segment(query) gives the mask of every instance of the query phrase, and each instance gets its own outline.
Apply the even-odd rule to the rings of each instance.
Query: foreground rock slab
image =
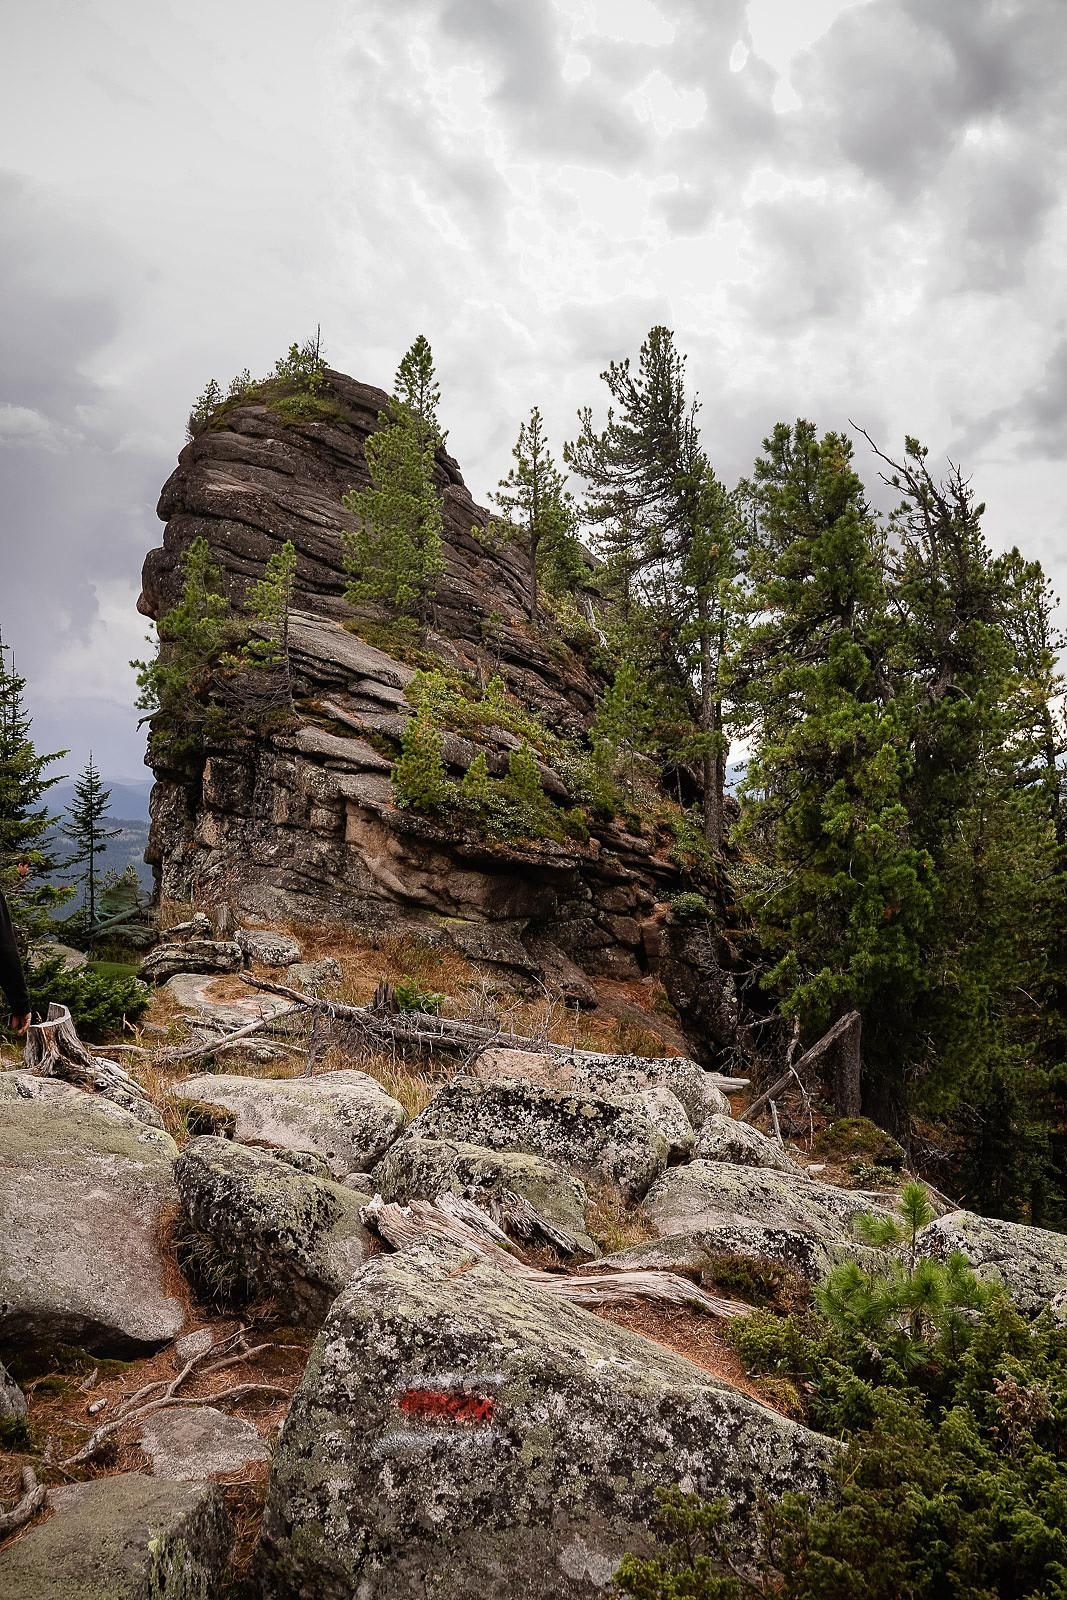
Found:
[[[587,1195],[581,1180],[554,1163],[525,1153],[497,1151],[451,1139],[441,1140],[406,1136],[397,1142],[374,1171],[370,1180],[384,1200],[404,1203],[412,1199],[434,1200],[443,1192],[453,1193],[491,1209],[494,1197],[505,1189],[521,1196],[539,1213],[574,1237],[581,1250],[592,1256],[597,1249],[586,1231],[585,1214]]]
[[[524,1600],[581,1600],[605,1594],[622,1553],[643,1546],[656,1487],[680,1483],[709,1496],[726,1496],[735,1508],[743,1547],[747,1514],[759,1496],[822,1489],[834,1445],[716,1380],[679,1356],[446,1245],[376,1259],[337,1300],[317,1343],[276,1449],[256,1575],[270,1600],[359,1595],[360,1600],[460,1600],[521,1594]]]
[[[216,1600],[231,1542],[231,1524],[215,1487],[201,1482],[180,1483],[129,1472],[49,1491],[48,1502],[56,1514],[31,1529],[0,1553],[0,1595],[16,1600]]]
[[[341,1181],[372,1169],[400,1134],[407,1119],[403,1107],[386,1093],[375,1079],[359,1071],[342,1070],[308,1078],[261,1079],[239,1074],[202,1074],[183,1081],[171,1091],[176,1099],[217,1106],[234,1113],[236,1140],[258,1142],[288,1150],[312,1152],[325,1160],[332,1176]]]
[[[182,1304],[166,1287],[167,1267],[160,1250],[159,1236],[164,1209],[174,1203],[173,1164],[178,1150],[170,1137],[105,1100],[62,1083],[17,1073],[0,1076],[0,1313],[0,1352],[73,1342],[101,1355],[142,1355],[171,1340],[186,1320]]]
[[[455,1139],[500,1150],[523,1151],[616,1184],[631,1199],[640,1198],[667,1163],[668,1141],[656,1131],[645,1111],[605,1098],[518,1080],[487,1083],[460,1075],[448,1082],[410,1127],[416,1137]]]
[[[850,1219],[861,1211],[882,1214],[882,1209],[866,1195],[807,1179],[802,1175],[699,1159],[668,1171],[655,1183],[642,1204],[642,1212],[662,1238],[722,1227],[757,1223],[777,1229],[798,1230],[831,1244],[852,1239]]]
[[[228,1415],[214,1407],[202,1405],[162,1410],[149,1418],[144,1427],[140,1442],[141,1449],[149,1458],[154,1476],[181,1481],[194,1481],[239,1473],[251,1464],[269,1459],[269,1451],[255,1427],[243,1418]]]
[[[187,1222],[209,1240],[220,1263],[242,1283],[250,1296],[284,1300],[295,1316],[317,1321],[378,1245],[360,1221],[360,1210],[370,1197],[346,1187],[300,1172],[267,1152],[209,1136],[190,1140],[174,1169],[178,1193]]]
[[[986,1217],[958,1209],[939,1218],[922,1230],[916,1243],[919,1255],[942,1262],[955,1252],[961,1252],[980,1278],[988,1282],[1001,1282],[1019,1309],[1031,1314],[1041,1310],[1063,1291],[1067,1280],[1067,1236],[1039,1228]]]

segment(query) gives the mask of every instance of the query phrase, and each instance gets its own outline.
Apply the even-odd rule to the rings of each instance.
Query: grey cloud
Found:
[[[789,194],[779,200],[758,203],[750,209],[749,276],[734,294],[735,304],[747,311],[752,321],[773,332],[837,320],[850,327],[865,303],[870,269],[870,248],[866,209],[846,197]]]

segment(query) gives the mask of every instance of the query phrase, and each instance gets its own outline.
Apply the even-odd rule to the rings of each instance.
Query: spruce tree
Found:
[[[63,829],[73,846],[71,864],[80,869],[85,889],[85,911],[88,930],[92,932],[97,920],[97,875],[96,858],[105,852],[108,840],[117,837],[121,830],[107,828],[106,823],[110,805],[110,791],[102,787],[91,750],[86,765],[76,781],[73,797]]]
[[[377,602],[394,616],[409,616],[424,622],[443,567],[441,501],[434,483],[434,447],[417,415],[403,403],[394,401],[389,414],[380,416],[381,428],[367,439],[365,454],[372,487],[348,492],[342,503],[360,519],[359,530],[344,535],[345,566],[352,576],[345,596],[354,604]]]
[[[415,420],[422,442],[436,448],[444,443],[446,436],[441,430],[439,420],[440,388],[436,375],[431,347],[424,335],[419,334],[401,360],[394,380],[393,395],[394,401],[406,409]]]
[[[630,662],[623,662],[616,671],[611,687],[606,692],[600,704],[592,731],[594,748],[597,741],[605,741],[626,760],[627,784],[631,798],[634,793],[634,777],[636,756],[647,747],[653,720],[652,708],[647,677]]]
[[[571,584],[585,572],[580,545],[575,533],[576,509],[549,449],[539,408],[533,407],[528,422],[521,424],[513,452],[514,462],[492,498],[509,523],[508,529],[522,546],[527,565],[527,613],[531,623],[537,620],[539,570],[543,566],[558,588]]]
[[[178,601],[157,621],[158,654],[150,661],[133,661],[139,693],[136,704],[152,723],[152,748],[156,758],[180,762],[201,751],[205,730],[212,725],[212,711],[209,696],[213,671],[226,644],[233,638],[234,625],[228,600],[222,590],[222,572],[212,558],[207,541],[202,535],[191,542],[180,561],[181,592]]]
[[[50,880],[63,864],[56,854],[55,839],[58,820],[44,802],[47,792],[60,778],[48,775],[48,769],[67,752],[38,753],[31,738],[32,720],[25,707],[25,682],[8,659],[10,652],[0,638],[0,889],[8,900],[24,959],[30,945],[52,931],[50,912],[70,899],[73,891]]]

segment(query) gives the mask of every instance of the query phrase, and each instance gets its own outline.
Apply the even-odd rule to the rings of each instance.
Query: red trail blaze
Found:
[[[493,1419],[495,1408],[494,1397],[457,1391],[413,1388],[404,1391],[398,1396],[397,1403],[399,1410],[406,1415],[424,1420],[436,1420],[467,1424],[489,1423]]]

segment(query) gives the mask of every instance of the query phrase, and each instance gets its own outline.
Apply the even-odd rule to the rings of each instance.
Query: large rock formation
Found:
[[[190,770],[158,770],[149,853],[165,899],[231,908],[257,918],[325,921],[334,918],[375,927],[402,918],[434,922],[435,933],[475,956],[537,974],[551,971],[561,953],[592,972],[627,978],[645,970],[658,941],[657,906],[683,884],[671,830],[640,837],[600,824],[587,844],[501,845],[393,806],[389,760],[411,712],[404,694],[414,669],[350,632],[341,536],[356,520],[341,504],[345,491],[368,483],[363,446],[387,400],[384,393],[330,371],[328,388],[338,407],[331,419],[293,423],[259,399],[228,409],[183,451],[159,502],[165,540],[145,561],[140,609],[157,619],[178,596],[180,556],[194,538],[205,536],[236,602],[287,538],[299,553],[291,645],[298,714],[295,726],[256,738],[227,739]],[[454,461],[441,450],[436,476],[443,498],[446,564],[427,645],[442,662],[476,682],[498,672],[520,701],[556,733],[579,738],[589,726],[601,680],[584,640],[531,629],[524,620],[524,571],[516,547],[478,538],[490,515],[474,504]],[[483,727],[475,737],[446,736],[444,757],[458,774],[483,747],[492,771],[502,771],[516,735],[501,727]],[[547,790],[565,804],[570,781],[547,767],[541,773]],[[674,778],[694,796],[691,776],[682,770]]]

